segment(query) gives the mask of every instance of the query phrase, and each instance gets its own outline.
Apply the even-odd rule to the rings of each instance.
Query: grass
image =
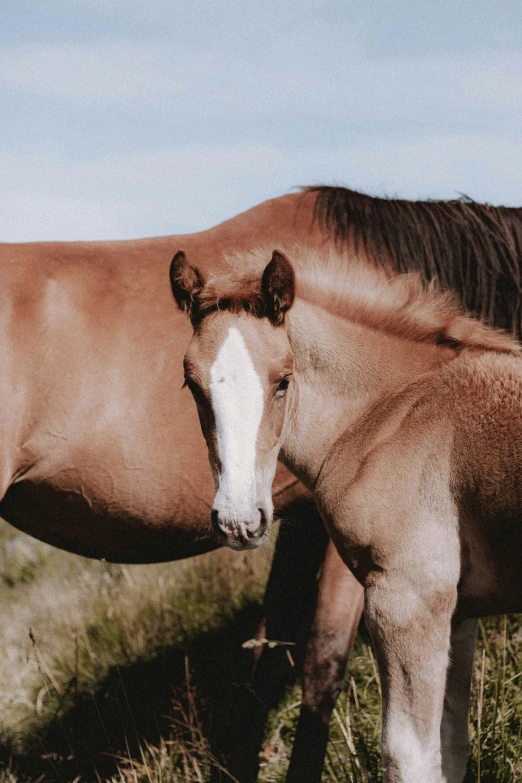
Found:
[[[240,645],[254,633],[270,559],[268,551],[241,554],[222,551],[184,562],[154,566],[117,566],[76,557],[48,547],[4,525],[0,530],[0,587],[3,613],[0,634],[0,756],[3,760],[0,783],[25,783],[37,781],[119,783],[196,783],[208,780],[210,765],[219,763],[212,754],[208,737],[220,715],[227,713],[247,679],[251,653]],[[474,675],[470,722],[474,751],[468,780],[495,783],[522,782],[522,635],[516,618],[498,618],[481,623]],[[378,782],[381,778],[379,752],[380,714],[379,678],[371,646],[364,633],[357,641],[343,693],[334,714],[323,781]],[[300,688],[295,684],[288,687],[279,706],[270,713],[261,756],[261,783],[283,783],[299,711]]]

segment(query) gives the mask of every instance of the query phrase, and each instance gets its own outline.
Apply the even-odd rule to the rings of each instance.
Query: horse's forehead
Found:
[[[249,315],[236,315],[224,313],[209,318],[203,323],[196,340],[198,359],[210,368],[214,364],[231,366],[235,364],[247,363],[251,362],[260,372],[274,360],[278,359],[280,354],[284,354],[287,349],[286,339],[283,334],[277,334],[275,329],[264,319],[259,319]]]
[[[251,351],[248,346],[244,335],[237,325],[231,325],[229,324],[218,347],[215,357],[210,368],[210,378],[211,382],[219,382],[224,379],[239,374],[256,372]]]

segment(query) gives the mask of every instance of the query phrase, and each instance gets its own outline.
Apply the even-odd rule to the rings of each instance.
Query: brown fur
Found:
[[[182,356],[191,327],[176,310],[166,283],[170,258],[182,247],[207,276],[222,269],[222,254],[267,244],[291,248],[295,240],[320,249],[332,240],[332,229],[342,238],[346,265],[351,263],[358,236],[367,238],[360,248],[363,260],[388,267],[390,272],[420,263],[422,278],[438,277],[443,288],[452,287],[468,308],[475,309],[497,325],[518,328],[519,322],[511,316],[520,298],[516,274],[520,259],[520,241],[507,239],[504,257],[495,248],[489,253],[493,229],[487,220],[475,220],[475,209],[462,210],[457,234],[451,233],[452,217],[431,231],[428,219],[421,233],[399,210],[383,221],[386,204],[367,209],[368,198],[335,187],[285,196],[262,203],[213,229],[196,234],[119,242],[37,243],[0,246],[3,301],[1,331],[3,357],[2,390],[2,516],[21,528],[53,544],[88,555],[129,562],[173,559],[196,554],[217,545],[207,534],[212,485],[203,438],[194,438],[198,417],[186,391],[182,392]],[[276,501],[279,508],[309,493],[282,467],[276,476]],[[520,209],[502,212],[506,227],[519,232]],[[476,288],[490,305],[483,310],[465,297]],[[352,588],[345,605],[359,611],[359,593]],[[321,210],[325,200],[335,208],[325,223]],[[311,768],[307,758],[302,758],[300,782]],[[379,242],[391,248],[389,253],[381,252]],[[445,223],[443,242],[436,240]],[[408,213],[421,213],[413,204]],[[274,564],[285,572],[283,560]]]
[[[197,298],[197,304],[200,315],[204,317],[212,312],[228,310],[233,313],[246,312],[256,317],[266,317],[265,305],[261,288],[261,280],[258,274],[250,277],[212,277]]]

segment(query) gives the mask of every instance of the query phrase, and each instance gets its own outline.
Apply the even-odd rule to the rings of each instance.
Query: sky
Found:
[[[339,184],[375,195],[411,198],[454,198],[461,194],[494,204],[522,205],[522,2],[516,0],[264,0],[220,3],[214,0],[3,0],[0,6],[0,232],[1,241],[115,239],[189,232],[205,229],[260,202],[306,184]]]

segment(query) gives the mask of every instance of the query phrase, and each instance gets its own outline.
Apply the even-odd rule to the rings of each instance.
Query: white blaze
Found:
[[[263,413],[263,389],[242,334],[237,328],[231,326],[210,370],[210,388],[212,404],[215,418],[218,450],[221,467],[220,483],[216,501],[227,506],[229,512],[239,514],[244,509],[250,509],[255,502],[256,480],[255,473],[257,436]]]

